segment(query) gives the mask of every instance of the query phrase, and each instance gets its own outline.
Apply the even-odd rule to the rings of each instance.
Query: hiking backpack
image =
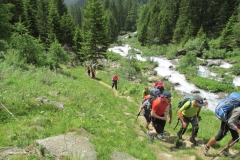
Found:
[[[216,107],[214,112],[217,117],[222,120],[226,122],[227,122],[229,118],[228,115],[232,109],[236,108],[234,107],[239,107],[240,105],[240,94],[236,92],[233,92],[224,99],[219,102]]]
[[[152,88],[150,91],[150,95],[148,99],[144,98],[144,100],[142,102],[142,106],[145,111],[145,112],[150,113],[152,108],[152,104],[153,100],[154,100],[161,95],[161,94],[160,90],[156,88]]]
[[[181,108],[186,102],[190,101],[190,103],[188,107],[187,106],[186,110],[190,108],[193,100],[194,100],[194,96],[192,95],[185,95],[183,99],[181,99],[178,103],[178,108]]]

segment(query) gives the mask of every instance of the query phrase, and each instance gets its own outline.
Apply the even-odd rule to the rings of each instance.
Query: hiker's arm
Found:
[[[140,111],[141,112],[143,108],[142,109],[142,105],[140,105],[140,107],[138,111],[139,116],[140,115]]]
[[[178,110],[178,116],[182,124],[183,128],[186,128],[186,124],[183,119],[182,110]]]
[[[166,117],[162,117],[158,116],[154,110],[151,110],[151,116],[158,119],[162,120],[166,120]]]
[[[200,106],[197,112],[197,118],[201,117],[200,116],[201,107]]]

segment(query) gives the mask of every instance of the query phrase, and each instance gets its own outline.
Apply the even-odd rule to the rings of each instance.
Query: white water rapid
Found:
[[[218,96],[218,95],[209,92],[204,90],[200,89],[193,84],[188,83],[184,75],[179,73],[178,71],[172,70],[168,67],[172,65],[175,69],[175,65],[171,63],[171,61],[166,58],[163,58],[151,57],[154,61],[158,62],[158,67],[154,69],[156,70],[158,75],[163,76],[168,76],[170,77],[168,80],[173,83],[177,83],[181,84],[179,86],[175,86],[175,90],[185,95],[186,94],[191,94],[191,91],[194,90],[198,90],[200,91],[199,95],[206,99],[208,104],[207,107],[208,110],[214,111],[215,107],[220,100]],[[122,56],[126,56],[131,48],[129,45],[124,45],[120,46],[116,46],[112,48],[109,48],[108,50],[121,55]],[[212,76],[214,76],[214,74],[210,72],[205,68],[205,69],[200,67],[200,71],[204,73],[213,74]],[[142,57],[141,56],[137,54],[137,59],[141,61],[146,61],[146,58]],[[240,84],[240,79],[238,79],[237,78],[236,83]],[[224,66],[228,66],[229,67],[230,66],[225,63],[224,62]]]

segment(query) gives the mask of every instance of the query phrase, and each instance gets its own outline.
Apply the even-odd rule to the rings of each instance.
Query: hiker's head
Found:
[[[200,106],[198,107],[203,106],[204,106],[204,102],[202,97],[200,96],[196,96],[194,100],[195,100],[195,106]]]
[[[161,94],[161,97],[165,99],[167,102],[171,102],[171,98],[172,96],[170,92],[164,92],[165,93]]]
[[[164,84],[161,82],[156,82],[154,86],[154,87],[159,89],[162,94],[164,91]]]

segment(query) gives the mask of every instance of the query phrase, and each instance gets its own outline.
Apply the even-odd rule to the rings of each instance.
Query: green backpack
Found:
[[[188,107],[187,106],[186,110],[190,108],[192,103],[192,101],[196,98],[192,95],[185,95],[183,99],[180,100],[178,104],[178,108],[181,108],[186,102],[190,101],[190,103]]]

